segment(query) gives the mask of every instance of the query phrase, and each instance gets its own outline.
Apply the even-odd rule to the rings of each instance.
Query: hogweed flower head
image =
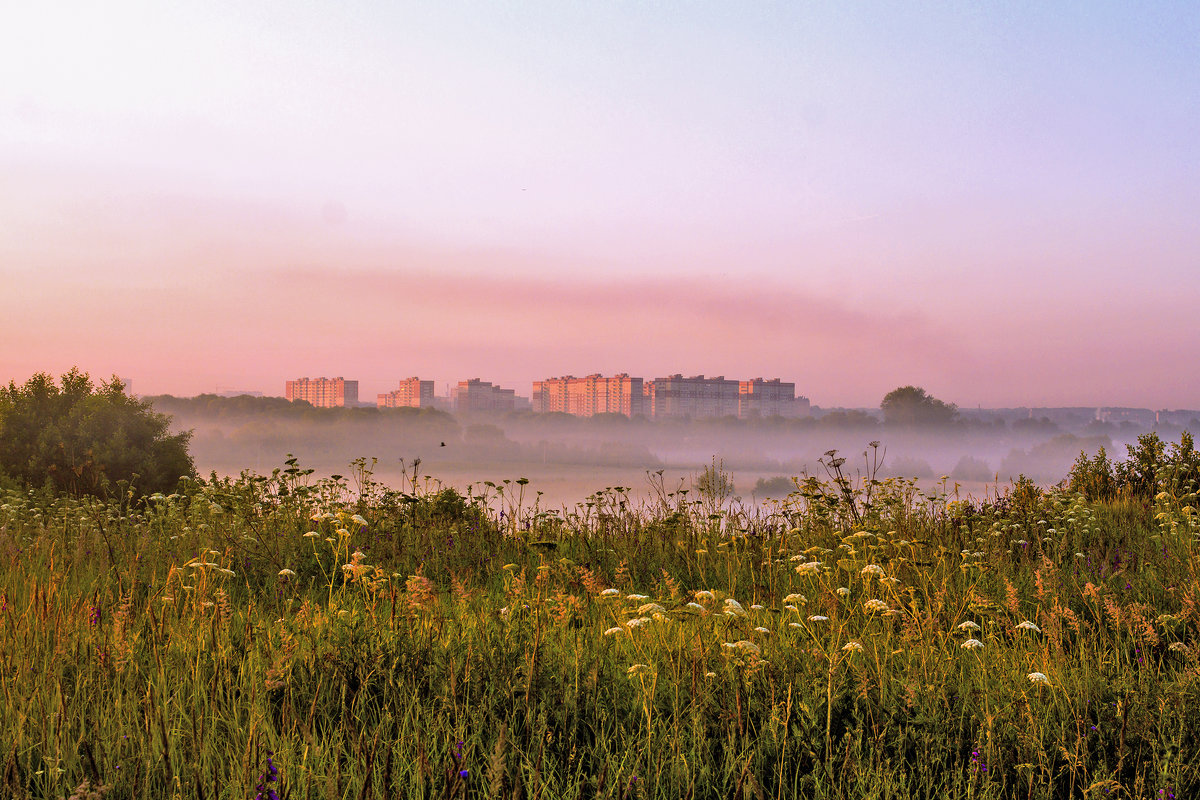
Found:
[[[888,612],[890,609],[887,603],[878,599],[869,599],[864,604],[864,609],[869,612]]]
[[[961,648],[970,650],[983,648],[984,644],[978,639],[970,638],[963,642],[960,646]]]
[[[812,615],[807,619],[811,622],[819,622],[828,621],[830,617],[823,615]]]
[[[881,578],[885,576],[885,573],[882,567],[876,564],[869,564],[863,567],[860,574],[866,576],[873,576]]]
[[[1027,677],[1032,683],[1043,684],[1049,684],[1049,679],[1045,674],[1038,672],[1034,672],[1027,675]]]
[[[967,621],[960,623],[956,628],[961,631],[977,631],[981,630],[980,626],[976,623],[972,621]]]
[[[1017,630],[1026,630],[1037,633],[1041,633],[1041,629],[1036,624],[1029,620],[1025,620],[1015,626]]]
[[[842,650],[848,652],[862,652],[864,649],[862,644],[858,641],[852,640],[843,645]]]

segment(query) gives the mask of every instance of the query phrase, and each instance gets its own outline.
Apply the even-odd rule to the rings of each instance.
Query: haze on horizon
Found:
[[[784,378],[819,406],[875,406],[888,390],[911,383],[960,406],[1114,405],[1199,408],[1200,283],[1200,8],[1193,3],[932,5],[499,3],[117,3],[26,3],[7,10],[0,31],[0,380],[79,368],[131,378],[138,393],[188,395],[228,388],[282,394],[285,379],[329,374],[358,379],[363,399],[412,374],[444,383],[477,376],[528,393],[530,381],[553,375],[625,372],[651,378],[674,372]]]

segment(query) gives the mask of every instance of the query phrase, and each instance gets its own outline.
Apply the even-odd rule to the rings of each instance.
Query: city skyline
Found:
[[[123,375],[142,393],[191,395],[226,387],[270,392],[296,374],[356,374],[368,398],[410,373],[444,384],[467,374],[522,388],[549,374],[786,374],[820,406],[870,407],[894,387],[912,384],[959,406],[1198,407],[1200,236],[1200,7],[1187,3],[965,6],[527,3],[293,5],[64,2],[14,6],[0,32],[0,330],[0,378],[21,382],[35,372]]]

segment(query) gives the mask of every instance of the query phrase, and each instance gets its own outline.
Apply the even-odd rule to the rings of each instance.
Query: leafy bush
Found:
[[[33,487],[45,486],[59,492],[105,496],[117,481],[126,481],[140,494],[173,491],[181,476],[194,476],[194,467],[187,448],[191,433],[169,434],[169,417],[151,411],[148,404],[126,395],[118,377],[97,386],[86,373],[73,369],[62,376],[58,386],[48,374],[36,374],[20,387],[11,382],[7,388],[0,388],[0,468],[9,478]]]
[[[796,485],[791,478],[783,476],[778,476],[771,478],[758,478],[752,489],[752,495],[756,497],[769,498],[785,497],[796,490]]]
[[[1151,498],[1164,491],[1179,496],[1193,492],[1200,483],[1200,453],[1196,452],[1191,432],[1183,431],[1179,443],[1166,444],[1153,432],[1139,436],[1137,446],[1127,445],[1128,459],[1111,463],[1103,446],[1091,459],[1084,451],[1080,453],[1065,481],[1070,490],[1083,493],[1090,501],[1110,499],[1121,493],[1143,499]]]
[[[990,467],[986,461],[965,454],[958,462],[952,471],[950,477],[955,480],[965,481],[986,482],[996,479],[996,474]]]

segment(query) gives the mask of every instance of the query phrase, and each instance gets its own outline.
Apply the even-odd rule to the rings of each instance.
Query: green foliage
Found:
[[[1200,484],[1200,452],[1196,451],[1192,434],[1184,430],[1178,443],[1166,444],[1153,432],[1139,436],[1137,446],[1127,445],[1127,460],[1111,462],[1102,446],[1091,459],[1084,450],[1079,455],[1064,482],[1073,491],[1083,493],[1089,500],[1109,500],[1121,494],[1146,500],[1165,492],[1174,497],[1182,497],[1196,492]]]
[[[900,427],[935,426],[944,426],[953,422],[957,414],[956,405],[948,404],[927,394],[925,389],[909,385],[895,389],[887,394],[881,402],[880,407],[883,413],[885,424]]]
[[[553,513],[525,504],[523,478],[455,491],[413,471],[397,490],[376,484],[364,460],[345,478],[315,479],[293,459],[272,474],[186,481],[177,494],[107,499],[11,491],[0,493],[0,654],[5,669],[0,704],[0,795],[17,799],[84,796],[84,781],[114,799],[250,798],[270,752],[280,796],[294,798],[770,798],[1031,798],[1196,796],[1200,783],[1200,656],[1200,522],[1182,507],[1089,499],[1022,480],[1003,498],[974,503],[900,479],[850,481],[833,451],[823,460],[832,479],[805,478],[791,495],[761,511],[726,503],[714,513],[693,490],[663,491],[653,509],[631,508],[623,486],[600,491],[575,510]]]
[[[1111,500],[1116,496],[1118,485],[1113,466],[1104,447],[1100,447],[1090,460],[1085,451],[1081,451],[1066,479],[1068,488],[1073,492],[1080,493],[1090,501]]]
[[[49,486],[52,490],[74,494],[107,495],[118,482],[127,482],[136,493],[172,492],[181,477],[194,475],[193,465],[187,449],[190,433],[169,434],[169,417],[153,412],[148,404],[126,395],[118,377],[96,386],[86,373],[73,369],[62,376],[58,386],[48,374],[36,374],[20,387],[13,382],[0,390],[0,469],[13,479],[33,487]]]

